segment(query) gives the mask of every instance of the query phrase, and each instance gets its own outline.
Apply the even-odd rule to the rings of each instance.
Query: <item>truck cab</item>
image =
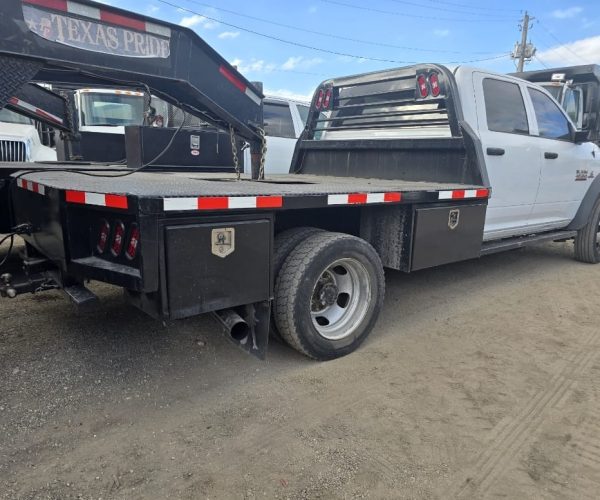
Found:
[[[0,162],[25,162],[48,161],[56,161],[57,157],[55,150],[42,144],[39,132],[34,122],[31,118],[23,116],[7,109],[0,109]]]
[[[476,129],[481,140],[486,167],[493,193],[487,211],[484,238],[488,240],[567,228],[576,216],[581,204],[600,171],[600,151],[597,145],[584,140],[584,135],[577,133],[578,128],[567,111],[562,108],[548,89],[514,76],[501,75],[466,67],[458,67],[455,74],[466,120]],[[574,99],[579,94],[562,89],[563,102]]]

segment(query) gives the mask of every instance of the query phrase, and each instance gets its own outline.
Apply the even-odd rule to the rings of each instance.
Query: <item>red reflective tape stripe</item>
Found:
[[[351,204],[365,204],[367,201],[367,194],[363,193],[357,193],[353,194],[348,194],[348,203]]]
[[[85,204],[85,192],[78,191],[74,191],[68,190],[70,191],[66,191],[66,201],[70,203]]]
[[[476,195],[477,198],[488,198],[489,196],[489,190],[487,189],[479,189],[481,190],[477,190]]]
[[[392,192],[390,193],[385,193],[384,196],[384,201],[387,202],[400,202],[402,197],[401,193]]]
[[[52,9],[57,10],[66,11],[68,10],[67,5],[67,0],[23,0],[23,3],[35,5]]]
[[[105,194],[105,202],[106,206],[111,208],[128,209],[128,201],[126,196],[121,195]]]
[[[279,196],[258,196],[256,200],[256,204],[257,208],[278,208],[283,206],[283,197]]]
[[[140,31],[146,31],[146,25],[144,21],[105,11],[100,11],[100,20],[107,23],[117,25],[134,29]]]
[[[202,210],[221,209],[227,209],[229,205],[228,197],[199,197],[198,200],[198,209]]]
[[[34,182],[31,184],[32,190],[33,192],[39,194],[39,184]]]
[[[452,199],[464,199],[465,197],[465,190],[456,190],[452,192]]]
[[[247,88],[245,84],[241,81],[232,73],[226,68],[226,67],[222,66],[219,68],[219,72],[228,80],[242,92],[245,92]]]
[[[16,98],[16,97],[12,97],[9,99],[9,103],[15,105],[19,105],[20,103],[19,99]]]
[[[36,108],[35,113],[38,115],[43,117],[56,123],[61,123],[62,125],[63,121],[62,120],[54,116],[49,114],[43,110]]]

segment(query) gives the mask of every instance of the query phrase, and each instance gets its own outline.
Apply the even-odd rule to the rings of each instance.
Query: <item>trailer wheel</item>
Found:
[[[380,313],[384,297],[385,283],[382,263],[374,248],[364,240],[347,234],[320,232],[310,236],[289,254],[276,280],[274,308],[275,322],[282,338],[292,347],[304,354],[318,360],[333,359],[350,353],[359,347],[372,330]]]
[[[589,221],[583,228],[579,230],[574,242],[575,254],[576,260],[587,263],[595,264],[600,262],[600,197],[596,202],[592,210]]]
[[[274,242],[274,249],[272,269],[273,275],[276,279],[286,259],[293,250],[303,241],[309,236],[315,233],[324,231],[322,229],[313,227],[297,227],[283,231],[276,236]],[[272,314],[270,330],[271,334],[278,340],[283,340],[277,329],[274,319],[274,314]]]

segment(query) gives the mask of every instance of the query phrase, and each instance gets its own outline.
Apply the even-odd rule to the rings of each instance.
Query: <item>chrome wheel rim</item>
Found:
[[[362,263],[352,258],[346,258],[335,261],[322,272],[313,289],[310,306],[313,325],[319,334],[327,340],[340,340],[353,334],[364,318],[368,310],[371,299],[371,281],[369,273]]]

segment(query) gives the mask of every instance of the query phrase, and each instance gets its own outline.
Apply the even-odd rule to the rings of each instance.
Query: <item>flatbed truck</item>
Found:
[[[174,320],[214,312],[232,341],[256,357],[265,357],[270,332],[305,355],[324,361],[354,352],[374,328],[384,300],[384,268],[412,272],[543,241],[574,240],[576,258],[589,263],[599,262],[600,184],[595,176],[600,155],[546,91],[520,79],[461,66],[453,71],[439,64],[423,64],[324,81],[315,91],[307,124],[296,146],[289,175],[263,176],[262,94],[190,30],[86,0],[50,3],[40,0],[6,0],[0,7],[0,31],[11,35],[0,40],[0,69],[15,68],[18,82],[0,88],[0,107],[23,84],[69,78],[75,83],[141,81],[162,98],[251,143],[252,174],[151,170],[128,155],[128,165],[86,167],[69,164],[0,166],[9,170],[14,229],[27,243],[18,267],[0,277],[0,294],[12,298],[21,293],[60,288],[77,304],[84,305],[95,299],[84,283],[94,279],[124,288],[128,301],[158,320]],[[121,44],[91,48],[88,39],[63,40],[59,29],[39,31],[47,25],[77,25],[87,33],[111,32]],[[138,52],[125,42],[139,40]]]

